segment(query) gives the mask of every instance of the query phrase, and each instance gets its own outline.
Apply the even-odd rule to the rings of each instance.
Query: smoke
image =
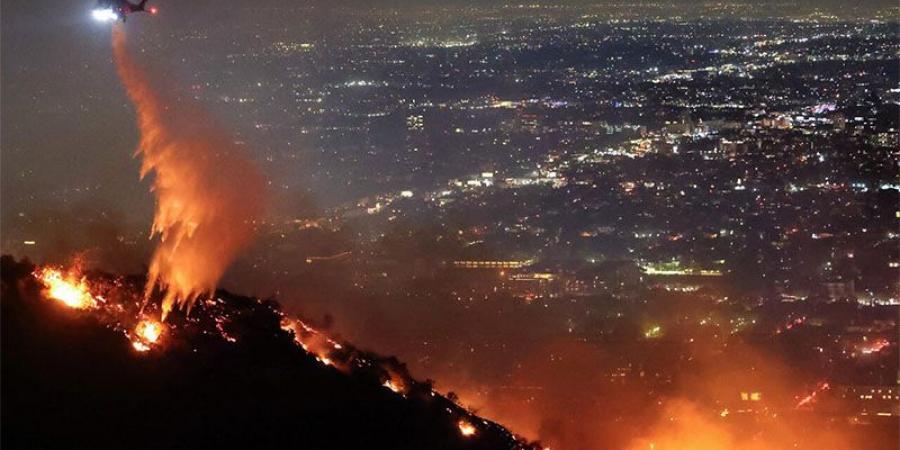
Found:
[[[264,179],[256,167],[236,144],[195,104],[166,97],[153,85],[128,53],[124,31],[118,26],[113,30],[113,49],[119,75],[136,109],[138,125],[141,136],[137,154],[142,157],[141,178],[153,171],[152,191],[157,198],[152,233],[161,237],[151,260],[145,293],[148,298],[157,286],[165,292],[162,304],[163,319],[175,305],[189,309],[199,296],[213,292],[227,267],[249,242],[254,232],[255,222],[263,215]]]
[[[627,450],[643,450],[647,449],[672,450],[755,450],[774,449],[769,442],[757,436],[751,436],[742,440],[738,438],[722,424],[716,423],[715,419],[703,414],[695,404],[685,400],[677,400],[670,403],[666,408],[658,424],[650,428],[649,437],[636,440]]]
[[[831,421],[820,415],[795,411],[797,397],[817,382],[802,365],[762,343],[740,337],[717,337],[714,331],[666,321],[665,317],[686,316],[696,319],[719,314],[711,302],[692,297],[652,296],[641,307],[625,309],[632,319],[608,319],[623,307],[614,303],[553,301],[529,304],[500,297],[463,304],[442,292],[455,286],[435,278],[404,280],[393,273],[364,296],[346,288],[346,278],[336,274],[333,286],[316,286],[327,278],[324,269],[301,280],[292,273],[293,286],[285,297],[303,299],[292,306],[307,316],[319,317],[330,311],[336,319],[331,330],[352,342],[361,342],[406,361],[415,377],[433,379],[439,392],[454,392],[464,406],[554,450],[646,450],[650,448],[680,450],[793,450],[823,448],[875,448],[858,443],[886,442],[882,437],[854,436],[845,421]],[[648,323],[662,323],[669,337],[658,340],[641,339],[644,313]],[[603,339],[587,340],[583,331],[591,327],[603,329]],[[744,401],[742,392],[760,392],[762,401]],[[573,324],[577,333],[568,334],[561,327],[577,317]]]
[[[626,450],[783,450],[828,448],[833,449],[868,448],[859,437],[852,439],[845,430],[832,429],[829,424],[805,422],[796,418],[787,419],[774,415],[767,418],[757,419],[758,423],[747,425],[747,421],[730,425],[728,421],[704,411],[702,405],[685,398],[679,398],[668,401],[657,422],[644,431],[643,436],[633,440]],[[869,445],[874,442],[869,438]]]

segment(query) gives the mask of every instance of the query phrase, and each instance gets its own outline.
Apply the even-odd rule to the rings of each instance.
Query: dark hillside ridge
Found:
[[[385,366],[408,377],[400,362],[350,348],[359,360],[372,362],[371,366],[342,371],[323,364],[294,343],[291,333],[280,328],[282,317],[277,303],[217,292],[215,306],[198,305],[187,318],[179,314],[169,320],[178,326],[177,338],[161,352],[137,353],[121,332],[93,315],[73,310],[43,297],[30,263],[2,257],[2,445],[3,449],[161,449],[268,448],[314,450],[411,449],[420,450],[461,449],[535,449],[539,446],[521,441],[500,425],[477,417],[431,389],[430,383],[411,382],[403,396],[381,385]],[[229,316],[228,332],[235,342],[223,340],[212,314]],[[468,437],[461,434],[459,421],[473,424],[477,432]],[[119,279],[121,285],[133,284],[139,292],[139,280]]]

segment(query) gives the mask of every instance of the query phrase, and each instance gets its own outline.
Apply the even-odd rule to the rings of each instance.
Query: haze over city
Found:
[[[900,182],[897,167],[900,120],[900,40],[896,2],[422,2],[148,1],[132,11],[120,1],[7,1],[2,4],[0,107],[0,243],[4,260],[4,373],[29,351],[15,343],[39,330],[71,322],[77,342],[125,342],[123,351],[79,350],[164,374],[195,373],[194,367],[221,367],[226,378],[251,365],[259,387],[278,372],[278,388],[301,389],[302,379],[328,380],[297,414],[276,400],[241,403],[321,430],[355,429],[376,448],[429,445],[433,448],[649,449],[897,449],[900,414],[897,319],[900,312]],[[341,401],[362,402],[400,425],[385,432],[340,406],[342,425],[322,413],[331,389],[370,382]],[[16,449],[42,429],[21,427],[32,412],[25,395],[3,404],[3,414],[5,443]],[[2,388],[45,392],[39,359],[27,358]],[[359,445],[275,426],[292,445],[326,448]],[[72,382],[67,407],[82,408],[90,390]],[[63,346],[49,334],[39,339],[48,361]],[[240,446],[277,446],[248,432]],[[253,431],[269,426],[248,416]],[[204,402],[195,411],[219,410]]]

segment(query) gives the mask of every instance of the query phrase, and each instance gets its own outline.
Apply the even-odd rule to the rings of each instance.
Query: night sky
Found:
[[[146,240],[152,216],[153,200],[147,181],[139,182],[139,159],[133,157],[138,138],[134,113],[115,72],[110,45],[111,23],[100,23],[91,18],[94,1],[9,1],[3,3],[2,18],[2,197],[2,224],[5,246],[14,248],[25,240],[37,240],[42,248],[35,256],[58,259],[66,253],[103,247],[105,241],[127,235],[129,239]],[[224,9],[219,2],[205,1],[195,2],[153,1],[164,13],[152,18],[146,15],[132,17],[125,26],[142,63],[176,89],[197,70],[188,58],[157,49],[178,46],[164,39],[199,31],[213,22],[221,30],[243,7],[232,1]],[[127,270],[135,270],[147,249],[139,245],[137,255],[126,255]]]
[[[37,240],[43,248],[33,255],[57,260],[67,253],[104,246],[103,241],[128,233],[130,239],[146,238],[152,216],[153,201],[147,181],[139,182],[139,160],[133,157],[138,138],[133,110],[116,75],[110,47],[111,23],[99,23],[91,18],[94,1],[51,0],[47,1],[4,1],[2,12],[2,197],[2,225],[6,249],[18,250],[24,240]],[[140,62],[173,90],[188,89],[192,80],[215,79],[228,64],[223,58],[227,52],[243,51],[237,41],[230,40],[233,32],[251,36],[257,30],[285,30],[296,27],[296,32],[310,34],[339,28],[340,13],[325,12],[314,22],[307,17],[284,17],[261,2],[169,1],[152,1],[160,10],[159,16],[135,15],[125,25],[134,52],[139,52]],[[240,117],[219,117],[236,132],[251,122]],[[269,176],[296,179],[304,174],[269,172]],[[136,263],[147,255],[143,252],[127,262]],[[189,38],[194,35],[209,35],[201,42]],[[265,81],[264,74],[256,73],[251,76]],[[132,263],[127,270],[138,268]]]
[[[85,215],[106,216],[119,227],[148,223],[152,213],[152,199],[146,185],[137,182],[139,161],[132,157],[137,137],[132,110],[117,79],[110,51],[110,25],[94,22],[90,15],[93,2],[53,1],[37,2],[13,1],[3,3],[2,50],[2,117],[2,222],[5,238],[13,241],[50,238],[52,225],[43,226],[47,220],[73,221]],[[139,19],[130,24],[136,30],[142,25]],[[41,236],[29,237],[33,231],[49,233]],[[25,231],[32,224],[39,229]]]

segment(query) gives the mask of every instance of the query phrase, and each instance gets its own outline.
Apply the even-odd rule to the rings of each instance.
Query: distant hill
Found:
[[[2,257],[2,448],[7,449],[159,449],[268,448],[310,450],[414,449],[419,450],[462,449],[532,449],[538,446],[520,441],[500,425],[476,417],[431,389],[430,383],[414,382],[400,362],[334,343],[344,366],[340,370],[299,346],[290,330],[284,329],[284,319],[277,303],[218,292],[214,301],[201,303],[187,318],[180,314],[170,320],[172,329],[164,348],[136,351],[122,324],[99,314],[75,310],[45,298],[30,263]],[[90,275],[119,291],[140,292],[141,280]],[[400,394],[385,379],[391,377],[404,385]]]

